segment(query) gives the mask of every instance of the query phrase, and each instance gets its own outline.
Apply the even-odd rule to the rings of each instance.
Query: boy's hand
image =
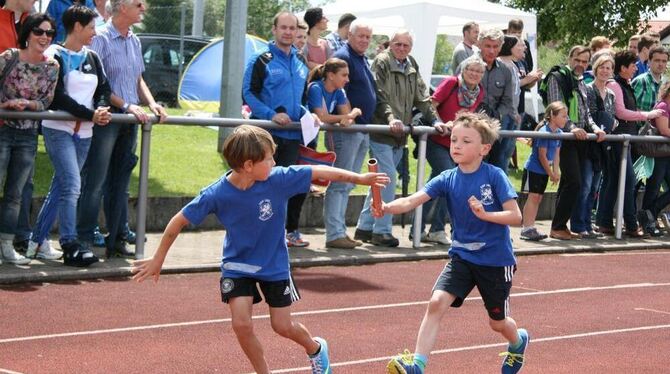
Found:
[[[485,215],[486,212],[482,204],[478,199],[473,196],[471,196],[468,200],[469,205],[471,210],[475,216],[481,219],[483,215]]]
[[[153,277],[154,283],[158,282],[163,261],[153,257],[148,259],[134,261],[130,272],[135,274],[132,279],[140,283],[144,281],[147,277]]]
[[[372,216],[376,218],[380,218],[384,216],[384,211],[386,208],[386,204],[382,202],[382,206],[381,209],[377,209],[376,206],[375,206],[371,204],[370,206],[372,214]]]
[[[560,180],[560,174],[558,173],[552,173],[550,177],[552,184],[557,184]]]
[[[361,175],[361,179],[359,184],[364,185],[376,186],[383,187],[387,185],[390,181],[390,178],[384,173],[365,173]]]

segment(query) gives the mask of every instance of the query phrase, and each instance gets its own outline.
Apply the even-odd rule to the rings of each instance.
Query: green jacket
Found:
[[[404,70],[393,56],[389,49],[377,55],[372,64],[371,68],[377,87],[377,104],[373,123],[386,124],[395,119],[402,121],[406,126],[412,122],[412,109],[415,107],[422,112],[426,121],[430,123],[434,121],[436,117],[426,85],[420,75],[418,65],[413,57],[409,56]],[[406,141],[406,135],[396,135],[372,133],[369,138],[379,143],[394,145],[403,145]]]

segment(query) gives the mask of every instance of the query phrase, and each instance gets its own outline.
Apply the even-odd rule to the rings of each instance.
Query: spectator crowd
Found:
[[[670,85],[664,75],[670,55],[655,33],[632,36],[626,50],[615,51],[606,37],[595,36],[588,45],[571,47],[565,62],[545,72],[535,67],[521,19],[510,20],[506,30],[493,29],[481,30],[477,22],[468,22],[462,27],[463,39],[454,49],[450,75],[431,92],[424,78],[432,72],[421,72],[411,52],[416,41],[410,30],[398,28],[370,59],[368,54],[374,31],[370,23],[349,13],[340,16],[336,30],[328,33],[328,19],[321,8],[309,8],[301,19],[290,12],[281,12],[273,18],[272,36],[267,48],[247,61],[241,92],[251,118],[271,120],[284,127],[310,112],[317,124],[327,123],[342,127],[358,124],[387,124],[389,133],[375,133],[328,131],[324,136],[326,148],[337,155],[335,167],[359,173],[368,153],[391,179],[380,195],[386,203],[394,200],[397,178],[407,178],[400,164],[408,139],[406,125],[432,126],[438,133],[428,138],[426,157],[431,167],[431,179],[457,166],[450,154],[451,122],[462,112],[483,113],[500,123],[501,130],[518,130],[530,121],[525,109],[525,94],[536,84],[547,109],[535,128],[538,132],[574,134],[574,140],[538,139],[532,142],[532,152],[524,167],[522,190],[529,193],[523,212],[522,240],[594,239],[614,233],[614,204],[623,204],[626,236],[637,238],[662,235],[657,217],[669,221],[663,211],[670,201],[670,157],[646,157],[617,142],[604,141],[605,134],[637,134],[647,120],[663,135],[670,136],[669,117]],[[164,121],[167,113],[154,99],[142,76],[144,68],[140,42],[131,27],[141,22],[147,5],[143,0],[78,1],[52,0],[46,13],[33,12],[34,0],[7,0],[0,10],[0,109],[22,111],[63,110],[80,119],[73,121],[7,119],[0,122],[0,185],[4,189],[0,207],[0,258],[7,263],[27,264],[34,258],[63,261],[68,266],[89,266],[99,260],[90,249],[95,245],[105,246],[107,257],[134,255],[128,246],[134,236],[128,227],[128,185],[136,160],[137,125],[111,122],[111,113],[132,113],[141,123],[149,120],[147,109]],[[354,248],[366,242],[383,247],[398,246],[390,214],[374,216],[369,192],[352,235],[346,231],[345,215],[353,183],[333,182],[325,190],[324,215],[327,248]],[[420,241],[451,245],[447,200],[437,197],[424,203]],[[33,226],[29,223],[38,137],[40,133],[55,171],[48,195]],[[274,160],[278,166],[297,165],[303,140],[300,131],[281,129],[270,131],[276,147]],[[286,240],[289,247],[309,246],[299,232],[300,213],[306,194],[299,194],[287,201]],[[516,159],[516,137],[501,137],[493,143],[485,161],[507,172]],[[549,182],[559,185],[550,233],[540,233],[534,225],[539,204]],[[619,162],[623,152],[627,152],[624,198],[618,202]],[[60,250],[53,248],[47,238],[57,220]],[[635,175],[634,163],[654,163],[647,176]],[[102,204],[107,235],[100,235],[97,220]],[[643,187],[645,193],[640,207],[634,198]],[[598,142],[586,142],[588,134],[594,134]]]

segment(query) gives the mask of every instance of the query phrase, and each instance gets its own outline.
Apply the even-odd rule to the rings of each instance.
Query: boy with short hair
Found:
[[[157,283],[163,262],[170,247],[185,225],[198,224],[209,214],[215,214],[226,229],[222,265],[222,276],[220,284],[222,301],[230,306],[232,318],[232,327],[243,350],[257,373],[269,373],[269,367],[264,357],[262,347],[253,331],[251,311],[253,304],[261,301],[261,292],[270,307],[271,324],[275,332],[302,345],[310,358],[313,373],[330,373],[327,343],[323,338],[313,337],[303,325],[292,320],[290,305],[300,297],[291,277],[284,228],[288,198],[309,191],[312,180],[323,179],[368,185],[386,185],[389,180],[384,174],[376,173],[359,174],[326,166],[294,166],[273,168],[275,145],[271,135],[263,129],[247,125],[236,127],[225,143],[223,154],[232,170],[226,173],[221,179],[202,190],[200,194],[171,219],[166,228],[158,248],[153,258],[135,262],[133,269],[135,281],[140,282],[152,276]]]
[[[516,261],[512,247],[509,225],[521,225],[521,213],[516,201],[517,195],[503,171],[495,166],[482,162],[498,136],[499,123],[481,114],[463,113],[456,118],[452,126],[450,154],[458,167],[444,172],[427,183],[423,190],[383,205],[375,214],[398,214],[409,211],[433,198],[442,197],[446,199],[452,223],[452,246],[449,252],[451,260],[437,279],[427,310],[420,327],[414,355],[408,351],[391,359],[387,366],[388,373],[423,373],[428,360],[428,356],[436,340],[441,319],[450,306],[458,308],[476,285],[480,292],[489,316],[489,324],[493,330],[502,334],[510,342],[502,367],[502,373],[517,373],[523,364],[523,356],[529,341],[528,333],[523,329],[518,329],[515,321],[509,317],[509,297]]]

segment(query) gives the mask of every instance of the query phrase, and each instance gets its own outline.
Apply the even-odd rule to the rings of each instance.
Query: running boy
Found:
[[[560,179],[559,156],[561,143],[560,139],[547,139],[539,138],[533,140],[531,154],[526,163],[522,178],[522,192],[528,192],[528,196],[524,206],[522,228],[520,235],[521,240],[539,241],[547,238],[546,234],[539,233],[535,227],[535,222],[539,206],[541,202],[549,180],[554,184],[558,183]],[[562,101],[554,101],[547,106],[543,122],[537,126],[536,131],[543,133],[549,133],[554,134],[561,133],[568,120],[567,107]]]
[[[428,356],[435,343],[441,318],[450,306],[458,308],[476,285],[481,295],[490,319],[489,324],[493,330],[500,333],[510,343],[502,365],[502,373],[517,373],[523,364],[523,356],[529,341],[528,333],[523,329],[518,329],[515,321],[509,317],[509,296],[516,262],[511,243],[509,225],[520,225],[521,214],[516,201],[517,195],[503,171],[482,161],[498,136],[499,123],[479,114],[464,113],[457,116],[452,127],[450,154],[458,167],[444,172],[427,183],[423,190],[384,205],[376,214],[397,214],[409,211],[431,199],[439,196],[446,199],[449,213],[452,220],[453,240],[449,255],[451,259],[438,278],[419,330],[414,355],[408,351],[391,359],[387,366],[387,373],[423,373],[428,361]]]
[[[271,326],[278,334],[294,341],[303,347],[308,355],[314,373],[330,373],[327,343],[324,339],[312,336],[303,325],[292,320],[290,305],[299,299],[299,294],[291,278],[284,228],[288,198],[308,191],[312,180],[323,179],[368,185],[385,185],[390,181],[384,174],[374,173],[360,174],[325,166],[309,166],[273,167],[275,163],[273,159],[275,148],[272,137],[267,131],[253,126],[243,125],[236,128],[225,142],[223,153],[231,169],[221,179],[202,190],[200,194],[171,219],[166,228],[158,248],[153,258],[135,262],[133,269],[135,281],[140,282],[152,276],[157,283],[161,268],[168,251],[184,226],[191,224],[199,224],[208,214],[215,214],[227,230],[224,240],[221,281],[220,285],[222,301],[229,304],[232,317],[232,326],[241,347],[257,373],[269,373],[269,367],[264,357],[261,345],[253,331],[252,320],[252,305],[261,301],[261,292],[270,309]]]

